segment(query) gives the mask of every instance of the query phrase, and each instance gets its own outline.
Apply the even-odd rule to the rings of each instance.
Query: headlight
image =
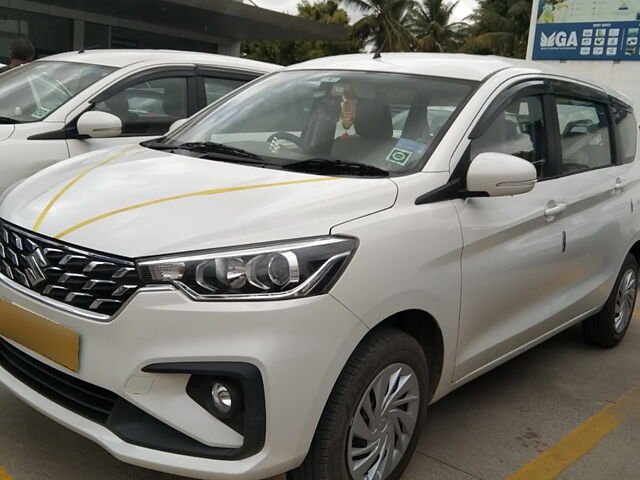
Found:
[[[146,284],[172,283],[196,300],[251,300],[280,299],[315,295],[326,292],[339,276],[357,246],[356,239],[344,237],[321,237],[281,243],[275,243],[236,249],[227,249],[142,259],[137,262],[139,273]]]

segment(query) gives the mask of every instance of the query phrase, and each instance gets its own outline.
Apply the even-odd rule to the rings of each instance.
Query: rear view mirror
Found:
[[[534,165],[530,162],[515,156],[499,153],[490,152],[480,154],[472,160],[467,173],[467,191],[474,193],[485,193],[493,197],[516,195],[526,193],[532,190],[536,183],[537,173]]]
[[[78,133],[82,136],[87,136],[93,138],[108,138],[120,136],[122,131],[122,122],[119,117],[106,112],[94,111],[89,111],[82,114],[77,121],[77,127]]]

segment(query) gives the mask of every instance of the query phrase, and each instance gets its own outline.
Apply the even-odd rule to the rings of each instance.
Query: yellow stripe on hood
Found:
[[[332,177],[324,177],[301,180],[266,184],[262,184],[223,188],[207,190],[177,195],[172,196],[136,204],[108,212],[91,218],[75,225],[57,234],[55,238],[59,239],[83,227],[91,224],[103,219],[125,212],[149,206],[176,200],[200,196],[214,195],[218,194],[265,188],[291,185],[320,182],[333,180],[337,180],[340,178]]]
[[[45,207],[40,214],[37,219],[32,230],[38,232],[44,220],[54,206],[64,194],[80,180],[94,170],[107,164],[138,147],[137,144],[129,147],[110,157],[96,165],[90,168],[85,170],[79,174],[63,187],[51,200]]]

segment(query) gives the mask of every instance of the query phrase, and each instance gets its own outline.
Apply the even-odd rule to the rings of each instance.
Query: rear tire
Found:
[[[638,266],[636,258],[630,254],[626,258],[609,297],[602,310],[597,314],[582,323],[583,336],[588,343],[605,348],[612,348],[618,345],[626,335],[632,319],[637,296]]]
[[[418,342],[408,334],[394,329],[385,329],[374,333],[359,345],[344,368],[330,396],[316,431],[309,453],[301,466],[288,474],[287,478],[293,480],[363,480],[367,473],[380,472],[379,480],[397,480],[406,468],[415,449],[424,420],[429,399],[429,371],[424,351]]]

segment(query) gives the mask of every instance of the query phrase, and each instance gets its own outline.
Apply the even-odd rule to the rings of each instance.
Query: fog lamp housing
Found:
[[[210,414],[242,436],[244,441],[241,447],[229,452],[230,456],[241,456],[245,458],[259,452],[264,446],[266,431],[266,415],[264,385],[261,371],[254,365],[242,362],[180,362],[178,363],[164,363],[148,365],[142,369],[145,373],[162,374],[185,374],[190,376],[186,386],[186,394],[196,403]],[[214,398],[217,398],[218,406],[214,405]]]

